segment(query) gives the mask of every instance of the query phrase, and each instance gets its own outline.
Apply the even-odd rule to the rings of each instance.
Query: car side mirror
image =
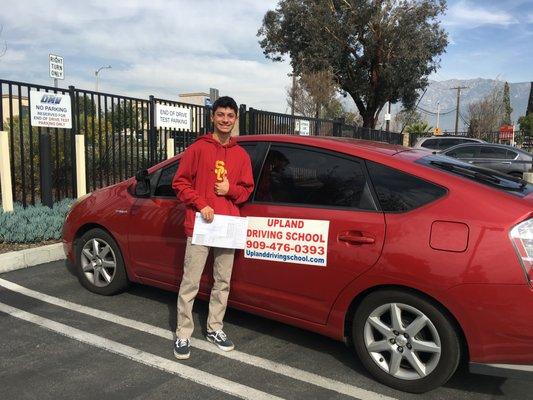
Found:
[[[150,187],[150,181],[148,171],[145,169],[137,172],[135,176],[137,183],[135,187],[135,195],[139,197],[150,197],[151,192]]]

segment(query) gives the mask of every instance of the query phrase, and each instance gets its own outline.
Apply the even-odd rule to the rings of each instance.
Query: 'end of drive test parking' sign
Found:
[[[190,131],[192,126],[191,110],[183,107],[170,106],[161,104],[156,104],[156,126],[159,128],[166,128],[176,130],[183,130]]]
[[[30,108],[31,126],[38,127],[61,128],[68,129],[72,129],[71,110],[71,100],[69,95],[65,94],[41,92],[36,90],[30,90]]]
[[[245,258],[261,259],[270,261],[285,262],[313,265],[324,267],[327,265],[328,236],[329,230],[329,221],[287,218],[248,217],[248,226],[246,244],[244,254]]]

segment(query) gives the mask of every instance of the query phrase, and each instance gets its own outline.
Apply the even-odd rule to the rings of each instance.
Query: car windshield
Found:
[[[416,162],[424,165],[451,173],[470,179],[482,184],[511,193],[522,196],[526,196],[533,191],[533,185],[522,179],[508,175],[489,169],[477,166],[449,157],[437,154],[431,154],[420,159]]]

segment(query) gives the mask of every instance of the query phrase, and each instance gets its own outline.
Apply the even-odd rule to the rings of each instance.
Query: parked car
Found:
[[[455,136],[432,136],[430,137],[425,137],[419,138],[415,144],[414,148],[421,148],[433,150],[439,152],[449,148],[456,145],[467,143],[486,143],[480,139],[474,138]]]
[[[510,146],[498,144],[480,143],[470,143],[455,146],[441,152],[444,155],[456,158],[466,162],[495,170],[504,173],[519,177],[522,177],[524,172],[530,171],[533,166],[533,155],[523,150]]]
[[[246,250],[236,252],[229,306],[351,343],[363,365],[378,381],[400,390],[421,393],[442,385],[453,375],[461,359],[469,362],[471,371],[501,375],[533,369],[533,185],[516,178],[426,151],[381,143],[351,139],[278,135],[240,136],[239,142],[251,155],[256,187],[249,202],[242,207],[241,214],[253,220],[257,227],[249,230]],[[73,205],[64,223],[63,242],[68,261],[76,268],[81,285],[98,294],[111,295],[124,290],[130,281],[178,291],[186,238],[183,233],[184,205],[179,202],[170,185],[182,155],[177,155],[123,182],[96,191],[81,198]],[[207,267],[201,281],[200,298],[209,299],[212,267]],[[306,228],[308,221],[327,227],[324,231]],[[301,240],[295,245],[286,245],[288,240]],[[261,232],[257,225],[265,221]]]

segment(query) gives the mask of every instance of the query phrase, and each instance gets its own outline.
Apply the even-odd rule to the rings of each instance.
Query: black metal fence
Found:
[[[167,158],[167,139],[174,138],[174,153],[180,153],[199,136],[211,130],[210,108],[151,97],[145,99],[80,89],[71,86],[66,89],[0,79],[0,129],[8,132],[10,147],[12,189],[14,201],[26,205],[40,202],[48,205],[67,197],[77,197],[75,134],[83,135],[85,144],[85,164],[87,192],[119,182],[133,175],[137,171],[154,165]],[[293,134],[350,137],[382,141],[397,144],[402,144],[402,135],[395,133],[363,128],[346,124],[343,119],[335,120],[317,119],[258,110],[241,105],[240,110],[239,128],[240,134]],[[34,90],[45,93],[65,94],[70,96],[72,129],[65,129],[33,127],[31,123],[31,97],[29,92]],[[169,129],[156,126],[156,112],[159,106],[177,106],[191,110],[191,129]]]
[[[261,134],[280,134],[322,136],[348,137],[353,138],[387,142],[393,144],[403,144],[403,135],[394,132],[390,132],[367,128],[346,124],[344,119],[330,120],[290,115],[260,110],[252,108],[246,109],[246,105],[241,105],[239,114],[241,134]]]

